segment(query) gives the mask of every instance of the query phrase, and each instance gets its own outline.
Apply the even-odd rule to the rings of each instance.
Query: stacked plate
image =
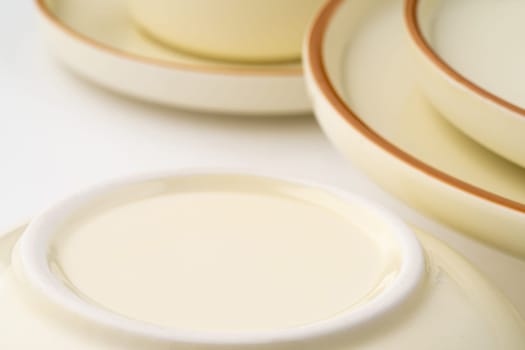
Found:
[[[59,202],[36,216],[29,224],[0,236],[0,324],[4,330],[0,344],[9,349],[51,348],[58,349],[414,349],[525,349],[525,297],[517,300],[518,310],[461,256],[430,235],[410,227],[375,204],[341,190],[297,180],[236,171],[186,170],[131,178],[87,189]],[[312,104],[320,125],[336,147],[375,181],[417,209],[431,215],[500,252],[501,260],[481,262],[486,265],[504,266],[498,271],[508,275],[513,295],[525,295],[525,150],[520,143],[525,133],[525,109],[519,84],[525,52],[519,44],[520,13],[525,5],[515,1],[460,0],[330,0],[320,9],[304,44],[302,72],[298,42],[308,20],[322,4],[317,0],[270,0],[253,12],[258,3],[241,0],[216,1],[37,0],[42,27],[56,54],[75,72],[107,88],[144,100],[167,105],[245,115],[278,115],[306,113]],[[494,12],[506,13],[504,24]],[[489,249],[480,245],[478,249],[481,256]],[[194,28],[189,18],[201,21]],[[33,336],[22,336],[29,327]],[[237,28],[224,34],[221,28]],[[242,12],[247,3],[252,11]]]
[[[444,20],[442,36],[429,32],[441,43],[450,28],[447,18],[436,18],[436,10],[449,11],[450,21],[457,21],[458,11],[445,0],[440,8],[433,2],[408,2],[406,11],[409,33],[403,28],[403,1],[371,1],[366,6],[359,2],[332,1],[322,12],[309,37],[306,52],[307,77],[317,115],[324,130],[337,147],[384,187],[418,208],[453,225],[463,231],[519,256],[525,256],[525,194],[524,169],[493,153],[447,122],[451,120],[473,135],[478,131],[495,135],[492,141],[483,142],[495,146],[513,144],[514,153],[504,154],[518,163],[522,148],[518,146],[512,133],[519,133],[524,120],[516,112],[517,108],[471,83],[450,68],[431,48],[420,27],[421,20],[434,31],[438,31],[440,22]],[[461,41],[462,44],[448,44],[459,50],[458,57],[464,61],[469,41]],[[474,125],[463,125],[461,118],[471,118],[479,128],[474,130]],[[478,6],[478,2],[462,1],[468,16],[468,6]],[[419,11],[428,16],[429,7],[433,9],[434,17],[417,17]],[[416,47],[416,56],[406,48],[411,45]],[[495,113],[499,113],[499,120],[494,123]]]
[[[378,1],[365,7],[356,2],[332,1],[322,13],[309,38],[306,69],[317,115],[324,129],[336,146],[386,188],[413,205],[483,240],[520,256],[525,256],[525,194],[524,169],[492,153],[449,124],[443,116],[456,120],[453,114],[440,114],[434,105],[452,109],[444,97],[429,98],[417,82],[419,64],[407,48],[409,41],[403,26],[402,1]],[[442,91],[456,99],[466,98],[477,99],[489,107],[473,106],[471,110],[458,111],[458,115],[476,118],[480,129],[496,133],[500,131],[489,124],[479,112],[496,108],[493,101],[476,95],[477,91],[463,88],[454,80],[445,75],[441,61],[427,60],[422,65],[438,77],[433,80],[426,75],[419,76],[429,91],[436,95]],[[418,54],[431,55],[417,29],[414,14],[416,3],[408,2],[407,17],[411,21],[410,32],[417,41]],[[512,117],[501,116],[501,124]],[[497,109],[503,113],[507,112],[503,105]],[[465,51],[464,46],[457,50]]]

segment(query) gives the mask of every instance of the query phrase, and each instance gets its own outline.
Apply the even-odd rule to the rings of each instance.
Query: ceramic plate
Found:
[[[56,55],[78,74],[101,85],[121,93],[149,101],[167,105],[232,113],[266,115],[298,114],[310,111],[310,104],[305,91],[300,62],[272,65],[235,65],[202,59],[166,48],[141,33],[130,19],[124,0],[94,0],[90,1],[76,0],[62,1],[36,0],[44,34]]]
[[[416,84],[410,53],[407,47],[408,39],[403,29],[402,0],[351,1],[333,0],[328,3],[315,24],[308,40],[306,68],[309,86],[313,96],[317,116],[324,130],[338,148],[382,186],[415,207],[475,237],[523,257],[525,253],[525,170],[490,153],[448,124],[424,97]]]

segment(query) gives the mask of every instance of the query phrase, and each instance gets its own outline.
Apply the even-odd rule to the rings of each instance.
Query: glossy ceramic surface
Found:
[[[328,3],[315,24],[306,48],[308,85],[314,100],[316,114],[325,132],[339,149],[381,185],[416,208],[441,220],[470,235],[521,257],[525,257],[525,173],[523,169],[492,154],[450,126],[430,104],[415,83],[415,73],[403,26],[403,3],[397,0],[365,1],[345,1],[335,0]]]
[[[0,71],[9,74],[0,79],[0,89],[5,97],[3,114],[12,116],[8,128],[2,128],[0,153],[6,161],[0,191],[4,198],[0,203],[0,232],[5,231],[15,223],[26,221],[42,208],[73,191],[121,175],[158,169],[192,167],[196,166],[246,168],[256,171],[272,170],[273,175],[303,177],[358,193],[394,211],[406,221],[446,242],[474,264],[482,273],[508,296],[525,316],[525,284],[515,283],[525,278],[525,261],[521,260],[441,225],[409,208],[381,189],[356,167],[346,162],[337,154],[312,118],[256,118],[216,117],[216,113],[199,113],[160,107],[116,96],[71,75],[49,53],[43,42],[33,17],[34,4],[30,2],[14,2],[12,12],[0,13],[0,27],[5,45],[0,48]],[[17,84],[21,90],[13,89]]]
[[[496,2],[464,0],[457,1],[441,0],[409,0],[406,4],[406,22],[414,53],[416,65],[420,68],[418,80],[426,95],[443,116],[465,133],[492,151],[521,166],[525,166],[525,150],[523,143],[525,132],[525,102],[522,97],[523,85],[522,63],[525,58],[525,53],[521,48],[522,17],[518,15],[525,9],[520,1],[500,1]]]
[[[79,0],[62,1],[36,0],[43,33],[55,54],[69,67],[80,75],[100,85],[129,96],[170,106],[249,115],[277,115],[306,113],[311,107],[305,91],[300,63],[257,65],[228,64],[199,58],[177,52],[156,42],[139,32],[129,15],[126,0],[109,1],[97,0],[88,2]]]
[[[324,0],[195,0],[190,2],[183,0],[131,0],[131,13],[139,25],[156,39],[175,47],[181,48],[201,55],[239,62],[245,61],[258,62],[287,61],[300,60],[303,37],[309,23]]]
[[[58,349],[168,349],[176,345],[180,348],[219,349],[229,348],[278,349],[302,349],[306,348],[343,349],[359,347],[365,349],[404,348],[452,349],[463,348],[490,349],[498,348],[521,349],[525,344],[522,320],[504,298],[458,255],[445,245],[421,232],[416,234],[425,252],[425,263],[418,255],[420,251],[413,232],[394,217],[367,201],[337,190],[302,182],[267,178],[247,174],[231,173],[179,172],[116,182],[79,193],[57,204],[36,217],[22,236],[12,254],[12,263],[2,253],[0,263],[4,269],[0,274],[0,303],[3,311],[0,315],[0,323],[6,332],[0,337],[0,345],[15,349],[31,348],[37,346]],[[208,334],[196,332],[187,333],[169,329],[159,332],[157,327],[122,318],[85,300],[79,301],[55,289],[60,282],[53,277],[57,270],[48,268],[49,256],[46,246],[58,228],[75,215],[92,215],[93,205],[108,209],[107,196],[119,201],[171,191],[191,191],[193,180],[200,184],[200,190],[218,189],[222,192],[229,187],[234,191],[263,191],[269,196],[289,196],[306,201],[314,200],[319,207],[336,205],[351,222],[365,229],[382,225],[385,235],[392,235],[399,243],[400,259],[407,269],[388,283],[386,289],[360,309],[350,310],[321,322],[294,328],[273,331],[269,333]],[[12,244],[22,228],[3,236]],[[31,327],[32,337],[21,336],[20,331]],[[96,311],[88,317],[80,307],[88,307]],[[410,275],[417,277],[409,281],[401,281]],[[386,300],[376,303],[382,295],[387,296]],[[0,245],[6,244],[7,240],[1,240]],[[385,239],[377,243],[385,245]]]

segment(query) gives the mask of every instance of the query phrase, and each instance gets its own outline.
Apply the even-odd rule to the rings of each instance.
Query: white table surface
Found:
[[[525,310],[525,298],[511,288],[513,277],[505,274],[505,266],[522,264],[515,259],[504,256],[430,220],[410,209],[380,189],[335,152],[319,128],[313,116],[261,118],[227,116],[170,109],[146,104],[116,95],[84,81],[65,69],[47,51],[37,30],[33,5],[30,0],[10,0],[0,15],[0,156],[2,163],[0,170],[0,232],[30,217],[54,200],[88,185],[120,176],[158,170],[191,167],[229,167],[261,170],[268,174],[302,178],[337,186],[370,198],[394,211],[407,221],[449,242],[473,261],[510,296],[521,309]],[[496,257],[504,262],[494,267],[482,262]]]

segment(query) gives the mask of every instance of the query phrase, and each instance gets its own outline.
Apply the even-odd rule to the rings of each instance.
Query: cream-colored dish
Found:
[[[249,348],[254,349],[383,349],[387,348],[426,349],[522,349],[525,344],[524,323],[507,301],[467,263],[444,244],[419,231],[417,235],[400,221],[372,203],[341,191],[308,183],[230,172],[180,172],[125,180],[91,189],[59,202],[36,217],[18,240],[10,262],[1,255],[4,270],[0,274],[0,324],[3,330],[0,345],[12,349],[40,348],[67,349],[195,349]],[[169,324],[144,316],[145,312],[170,320]],[[18,232],[8,236],[10,246]],[[31,329],[31,337],[26,336],[26,329]]]
[[[525,51],[523,42],[525,2],[516,0],[491,1],[487,0],[410,0],[406,4],[406,22],[420,76],[418,80],[426,95],[443,116],[465,133],[489,149],[521,166],[525,166],[525,98],[523,92],[525,88],[523,63],[525,59]]]
[[[158,40],[171,46],[206,56],[233,61],[267,62],[300,60],[302,43],[307,27],[324,0],[146,0],[131,0],[130,7],[133,17],[141,27]]]
[[[524,258],[525,254],[525,170],[498,157],[472,141],[445,121],[431,105],[417,86],[414,69],[403,26],[403,3],[397,0],[357,1],[330,1],[314,25],[306,50],[306,63],[307,79],[317,116],[324,130],[339,150],[382,186],[416,208],[480,240]]]
[[[271,115],[300,114],[310,111],[310,104],[305,89],[300,62],[291,63],[259,65],[223,63],[191,56],[161,45],[142,33],[130,18],[127,0],[101,0],[85,1],[79,0],[36,0],[42,30],[53,52],[70,68],[82,76],[100,85],[120,93],[151,102],[177,107],[249,115]]]

